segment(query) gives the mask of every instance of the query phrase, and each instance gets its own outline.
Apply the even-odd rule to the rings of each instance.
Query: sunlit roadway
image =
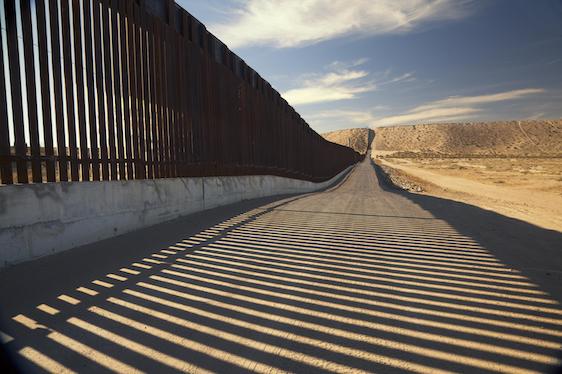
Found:
[[[476,372],[526,373],[547,372],[559,366],[562,340],[562,308],[557,295],[542,282],[505,260],[511,245],[508,237],[502,250],[450,221],[438,212],[449,209],[448,200],[434,201],[435,206],[411,196],[381,187],[369,159],[356,167],[348,178],[328,191],[276,201],[228,218],[191,236],[172,238],[175,244],[129,260],[128,264],[115,264],[113,272],[103,272],[89,282],[61,287],[55,296],[3,312],[9,317],[2,327],[1,342],[25,372],[223,372],[294,372],[301,373],[324,372]],[[98,252],[111,263],[111,253]]]

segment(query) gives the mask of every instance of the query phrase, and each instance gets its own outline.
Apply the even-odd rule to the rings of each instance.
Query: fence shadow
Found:
[[[144,252],[108,267],[88,266],[88,260],[72,262],[87,274],[78,285],[57,288],[57,293],[29,295],[29,302],[10,309],[1,339],[23,371],[130,372],[335,372],[525,372],[555,370],[562,337],[562,308],[543,285],[505,261],[506,250],[479,232],[467,232],[453,214],[463,214],[470,219],[494,219],[493,224],[506,225],[510,222],[458,204],[416,196],[403,195],[434,214],[434,219],[385,214],[371,215],[297,209],[302,205],[289,201],[263,202],[213,223],[202,220],[197,229],[186,229],[176,242],[154,247],[147,236],[137,241]],[[323,196],[328,199],[342,198],[336,189]],[[520,232],[531,240],[539,237],[540,232]],[[111,257],[114,253],[105,249],[102,256]]]
[[[373,166],[378,177],[379,185],[383,190],[402,196],[429,212],[433,216],[446,222],[462,235],[472,238],[507,266],[521,272],[562,304],[562,233],[552,230],[542,228],[529,223],[471,205],[447,199],[411,193],[392,187],[381,171],[373,162]]]

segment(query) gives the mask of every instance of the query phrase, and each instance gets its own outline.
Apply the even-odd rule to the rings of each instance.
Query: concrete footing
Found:
[[[91,182],[71,182],[0,186],[0,268],[101,240],[199,211],[244,200],[277,195],[312,192],[328,187],[349,171],[349,167],[331,180],[321,183],[316,183],[274,176],[257,176],[178,178],[147,180]]]

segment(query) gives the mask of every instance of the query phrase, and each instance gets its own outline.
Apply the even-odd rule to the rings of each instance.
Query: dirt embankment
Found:
[[[347,129],[330,132],[322,134],[325,139],[332,142],[352,148],[356,151],[361,154],[366,154],[369,147],[369,145],[373,138],[374,134],[372,130],[365,128],[354,128],[350,129]]]
[[[379,155],[393,154],[399,157],[435,156],[448,157],[454,156],[459,157],[477,156],[494,157],[562,157],[562,120],[509,121],[482,123],[445,124],[434,124],[407,126],[384,127],[375,129],[375,138],[373,144],[373,155]]]
[[[556,121],[500,122],[482,124],[430,125],[376,129],[372,155],[392,184],[409,192],[421,193],[463,202],[490,210],[540,226],[562,232],[562,120]]]
[[[403,172],[393,167],[388,166],[380,160],[375,160],[375,164],[380,170],[381,177],[383,177],[387,185],[391,186],[397,189],[401,189],[407,191],[420,193],[426,191],[427,187],[427,182],[411,175]]]

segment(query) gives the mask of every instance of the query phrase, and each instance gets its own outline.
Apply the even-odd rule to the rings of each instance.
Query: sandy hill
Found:
[[[357,152],[361,154],[365,154],[367,150],[369,145],[370,139],[372,139],[373,134],[372,130],[365,128],[354,128],[350,129],[347,129],[330,132],[322,134],[325,139],[332,142],[350,147],[357,151]]]
[[[407,126],[385,127],[375,128],[375,138],[373,144],[374,153],[378,151],[393,151],[423,154],[459,155],[500,156],[562,156],[562,120],[507,121],[482,123],[434,124]]]

